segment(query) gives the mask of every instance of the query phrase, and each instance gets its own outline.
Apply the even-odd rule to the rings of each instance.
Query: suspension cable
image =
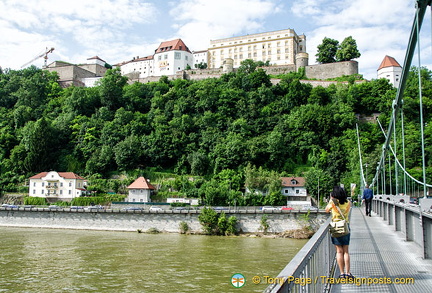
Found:
[[[422,157],[422,165],[423,177],[423,181],[426,182],[426,170],[425,155],[424,134],[423,108],[422,95],[422,90],[421,71],[420,40],[419,34],[420,28],[419,19],[418,14],[419,16],[419,12],[417,9],[417,15],[416,19],[417,19],[416,23],[417,27],[417,32],[418,64],[418,78],[419,88],[420,120],[421,139]],[[423,185],[424,193],[424,198],[428,197],[427,196],[427,192],[426,185]]]

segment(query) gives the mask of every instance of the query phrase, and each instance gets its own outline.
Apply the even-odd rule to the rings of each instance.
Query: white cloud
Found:
[[[5,48],[0,66],[17,68],[30,59],[42,49],[46,47],[56,47],[53,57],[66,57],[66,61],[80,63],[84,60],[74,60],[72,56],[77,56],[76,51],[86,52],[92,51],[100,54],[116,43],[118,50],[123,47],[127,47],[128,37],[128,31],[139,25],[145,25],[154,21],[158,11],[153,4],[138,0],[101,0],[95,1],[79,0],[69,1],[47,0],[27,0],[25,1],[0,1],[0,31],[3,41],[7,38],[9,43],[1,46]],[[116,59],[119,57],[113,55],[104,57]]]
[[[254,33],[261,30],[264,26],[265,20],[271,15],[278,12],[279,8],[273,1],[265,0],[221,0],[217,1],[197,0],[182,0],[172,4],[173,8],[171,9],[170,14],[175,20],[174,26],[177,30],[178,37],[182,38],[189,47],[198,50],[207,48],[211,39],[225,38],[244,33]]]

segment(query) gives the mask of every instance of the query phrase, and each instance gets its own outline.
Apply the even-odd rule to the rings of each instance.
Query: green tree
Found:
[[[317,58],[317,62],[322,63],[331,63],[336,62],[336,54],[338,50],[339,45],[339,41],[329,38],[325,37],[320,45],[317,46],[318,51],[316,55]]]
[[[349,36],[344,39],[340,45],[336,53],[336,59],[338,62],[343,61],[349,61],[353,59],[359,58],[361,55],[357,47],[356,41],[351,37],[353,36]]]

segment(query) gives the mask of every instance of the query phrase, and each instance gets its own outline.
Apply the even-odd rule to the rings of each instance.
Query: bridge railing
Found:
[[[388,225],[393,225],[395,231],[400,231],[404,235],[406,241],[413,241],[421,247],[422,251],[421,257],[428,259],[432,259],[432,214],[430,213],[422,212],[420,206],[398,202],[384,196],[375,196],[378,197],[373,200],[372,207],[373,211],[375,212],[386,221]]]
[[[328,228],[331,218],[329,218],[314,235],[279,274],[276,278],[277,282],[268,286],[264,292],[315,292],[326,292],[330,289],[327,284],[321,280],[322,276],[326,276],[330,277],[334,275],[335,265],[336,267],[335,258],[336,252],[335,247],[331,242],[330,234]]]

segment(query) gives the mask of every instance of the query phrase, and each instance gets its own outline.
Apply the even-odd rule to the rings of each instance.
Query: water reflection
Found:
[[[2,250],[0,261],[2,272],[0,276],[0,292],[241,292],[262,292],[266,285],[253,285],[250,279],[256,275],[262,276],[267,275],[274,276],[281,270],[306,242],[306,240],[206,236],[170,234],[159,234],[155,235],[126,232],[115,232],[45,229],[8,228],[0,226],[0,246]],[[234,273],[242,273],[246,278],[247,282],[245,286],[239,289],[232,287],[229,280]]]

